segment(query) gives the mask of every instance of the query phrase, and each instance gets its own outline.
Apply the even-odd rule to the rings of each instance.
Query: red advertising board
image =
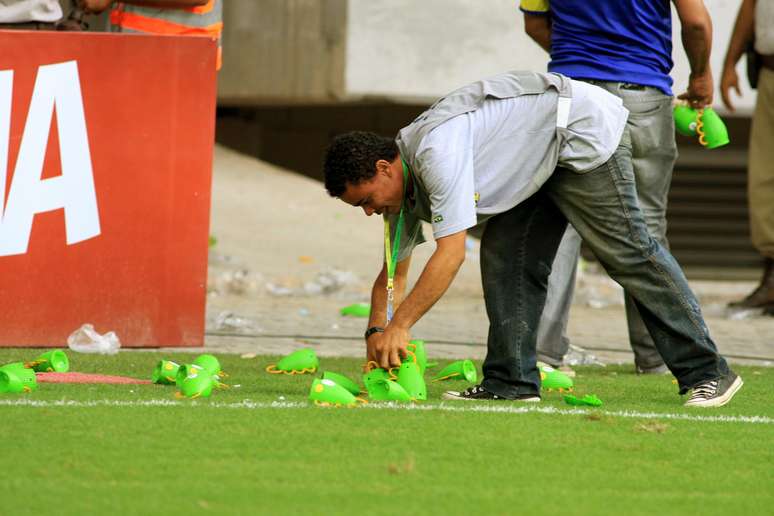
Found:
[[[92,323],[98,332],[115,331],[125,347],[168,346],[196,346],[203,345],[211,176],[216,90],[216,44],[211,38],[116,34],[0,31],[0,174],[0,346],[64,346],[68,335],[85,323]]]

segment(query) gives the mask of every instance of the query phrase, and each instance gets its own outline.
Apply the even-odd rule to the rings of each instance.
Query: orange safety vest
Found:
[[[165,8],[154,8],[133,5],[118,1],[110,13],[111,32],[128,32],[152,34],[203,35],[218,39],[218,50],[216,66],[219,71],[222,61],[221,35],[223,26],[222,17],[222,0],[209,0],[206,5],[191,7]]]

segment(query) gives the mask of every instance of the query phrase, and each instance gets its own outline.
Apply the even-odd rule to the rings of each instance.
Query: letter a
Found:
[[[27,253],[34,214],[64,208],[67,245],[74,244],[100,234],[100,226],[77,63],[70,61],[39,67],[18,155],[4,212],[0,203],[0,257]],[[9,100],[11,92],[11,72],[0,72],[0,137],[5,133],[6,139],[0,141],[0,179],[4,179],[7,168],[7,128],[4,124],[10,120]],[[54,107],[56,107],[62,175],[41,180],[45,155]],[[4,187],[4,180],[0,184],[0,202]]]

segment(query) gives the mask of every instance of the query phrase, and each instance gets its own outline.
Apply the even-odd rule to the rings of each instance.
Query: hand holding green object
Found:
[[[347,306],[340,309],[340,313],[342,316],[363,317],[368,317],[370,314],[370,303],[356,303]]]
[[[313,349],[309,348],[304,348],[294,352],[280,360],[276,365],[272,364],[266,367],[266,371],[272,374],[286,374],[291,375],[298,374],[315,373],[319,366],[319,361]]]
[[[32,369],[37,372],[67,372],[69,369],[69,360],[65,352],[61,350],[52,350],[42,354],[32,361],[23,365]]]
[[[477,372],[475,366],[471,360],[462,360],[460,361],[456,361],[446,366],[434,377],[433,381],[438,381],[450,379],[464,379],[471,383],[477,383]]]
[[[713,109],[709,107],[697,110],[683,104],[679,104],[674,107],[673,113],[677,132],[686,136],[698,136],[700,144],[710,149],[713,149],[728,144],[729,140],[727,128],[720,117]]]
[[[581,398],[579,398],[571,394],[566,394],[568,395],[564,395],[564,401],[568,404],[576,406],[593,406],[595,407],[602,406],[602,402],[596,395],[590,394],[586,395]]]

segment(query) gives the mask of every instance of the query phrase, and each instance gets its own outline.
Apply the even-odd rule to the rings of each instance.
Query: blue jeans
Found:
[[[632,160],[639,203],[650,232],[664,247],[669,247],[666,235],[666,215],[668,191],[671,181],[673,165],[677,155],[672,110],[672,98],[655,88],[622,83],[588,80],[592,84],[600,87],[621,98],[629,113],[627,124],[632,144]],[[557,365],[561,363],[569,348],[566,330],[574,289],[576,268],[581,242],[580,236],[570,226],[562,240],[549,278],[547,299],[539,327],[538,344],[538,359]],[[644,370],[662,365],[663,361],[641,317],[631,296],[625,295],[625,301],[629,339],[636,365]]]
[[[701,383],[727,375],[729,371],[726,361],[720,356],[703,319],[698,303],[688,284],[680,267],[667,249],[651,236],[638,202],[631,156],[631,144],[627,130],[614,154],[606,163],[591,171],[579,173],[559,167],[540,191],[523,203],[488,220],[481,242],[481,267],[485,304],[490,323],[487,356],[483,365],[484,379],[482,383],[487,390],[506,398],[539,393],[540,382],[536,362],[536,339],[540,317],[545,302],[547,282],[556,250],[569,220],[609,274],[631,297],[666,364],[677,379],[681,394]]]

